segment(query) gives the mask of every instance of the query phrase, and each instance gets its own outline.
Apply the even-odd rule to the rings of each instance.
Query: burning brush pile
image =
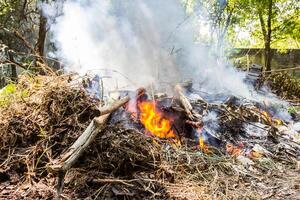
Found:
[[[299,199],[300,186],[299,177],[300,135],[299,112],[295,112],[292,117],[280,108],[267,102],[261,103],[240,99],[234,96],[212,96],[208,94],[196,95],[191,82],[173,85],[173,96],[155,91],[151,88],[141,88],[135,91],[118,91],[114,98],[105,101],[95,98],[87,92],[87,85],[75,80],[73,76],[45,77],[34,77],[23,76],[17,85],[12,84],[1,90],[0,115],[0,199],[120,199],[284,199]]]

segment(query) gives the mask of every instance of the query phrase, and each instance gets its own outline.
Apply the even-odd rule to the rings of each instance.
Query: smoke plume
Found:
[[[103,85],[109,87],[138,87],[152,85],[159,87],[166,83],[173,83],[188,79],[193,80],[195,87],[212,94],[223,93],[253,100],[262,100],[262,96],[257,94],[251,87],[244,83],[245,74],[237,71],[229,64],[214,55],[211,47],[200,42],[198,36],[202,30],[199,14],[187,14],[185,7],[180,0],[70,0],[63,3],[48,5],[44,5],[44,12],[51,21],[51,37],[57,48],[56,56],[65,63],[65,71],[75,71],[81,74],[93,72],[103,76],[114,77]]]

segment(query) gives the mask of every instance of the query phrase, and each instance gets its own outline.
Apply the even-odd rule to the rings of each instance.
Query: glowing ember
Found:
[[[235,146],[232,144],[228,143],[226,146],[226,149],[227,153],[233,156],[237,156],[241,155],[242,151],[242,145],[236,146]]]
[[[172,138],[176,138],[176,136],[174,132],[171,127],[171,123],[172,121],[162,116],[161,112],[158,111],[156,107],[154,102],[150,101],[143,101],[145,102],[141,102],[137,105],[140,111],[140,120],[141,122],[150,133],[160,138],[168,138],[166,139]]]

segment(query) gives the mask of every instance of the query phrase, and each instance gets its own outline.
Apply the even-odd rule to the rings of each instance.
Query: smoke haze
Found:
[[[254,92],[252,88],[244,83],[245,74],[237,71],[229,64],[215,57],[211,52],[211,48],[197,40],[202,29],[199,16],[192,14],[188,15],[182,3],[178,0],[69,0],[62,4],[44,5],[44,12],[51,20],[51,30],[52,40],[56,45],[58,49],[56,56],[66,63],[65,70],[70,71],[75,71],[81,74],[91,71],[96,72],[103,76],[107,75],[117,77],[119,86],[138,87],[154,84],[157,88],[164,82],[179,82],[185,79],[192,79],[196,86],[210,93],[224,93],[250,99],[262,98]],[[115,82],[109,81],[105,86],[111,86]],[[61,15],[57,17],[57,10],[61,11]]]

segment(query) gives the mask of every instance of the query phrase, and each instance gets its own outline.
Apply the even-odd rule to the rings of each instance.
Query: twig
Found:
[[[131,180],[127,180],[115,179],[94,179],[93,182],[100,183],[119,183],[129,186],[133,187],[134,185],[128,183],[128,182],[132,182],[136,181],[135,179]]]

